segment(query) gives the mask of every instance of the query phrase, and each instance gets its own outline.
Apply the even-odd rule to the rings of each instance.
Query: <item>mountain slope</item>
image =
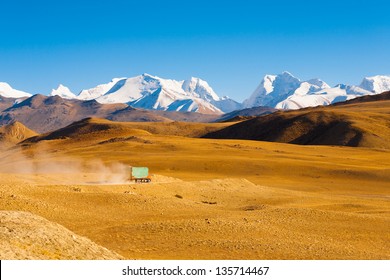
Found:
[[[322,107],[311,109],[304,109],[296,111],[280,112],[242,122],[212,133],[205,135],[206,138],[231,139],[246,139],[308,145],[336,145],[381,148],[390,149],[390,104],[389,95],[387,92],[384,96],[385,100],[377,101],[367,101],[367,97],[360,102],[328,107]]]
[[[17,122],[13,122],[0,128],[0,143],[5,144],[13,144],[18,143],[26,139],[37,135],[37,133],[36,132],[31,130],[25,126],[21,123]]]

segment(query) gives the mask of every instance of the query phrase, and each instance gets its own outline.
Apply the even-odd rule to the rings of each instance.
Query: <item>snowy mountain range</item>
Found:
[[[354,86],[341,84],[331,87],[326,83],[319,79],[314,79],[302,81],[288,72],[283,72],[282,74],[276,75],[266,75],[251,96],[243,102],[243,106],[247,108],[259,106],[267,106],[279,109],[286,109],[288,110],[321,105],[327,105],[352,99],[360,96],[367,95],[378,94],[390,90],[390,76],[377,76],[364,78],[362,82],[359,86]]]
[[[68,88],[61,85],[56,89],[52,90],[51,95],[58,95],[64,98],[70,99],[89,100],[94,99],[100,103],[104,104],[113,103],[125,103],[137,108],[149,109],[154,110],[175,111],[196,112],[210,114],[221,114],[226,111],[231,111],[241,108],[241,104],[227,97],[220,98],[208,84],[207,82],[197,78],[192,78],[188,80],[180,81],[161,78],[147,74],[143,74],[132,78],[117,78],[106,84],[99,85],[94,88],[83,90],[77,95],[71,92]]]
[[[57,89],[53,89],[49,95],[53,97],[57,95],[65,99],[94,100],[102,104],[119,103],[125,103],[133,107],[152,110],[176,111],[185,112],[196,112],[208,114],[220,114],[242,109],[263,106],[281,109],[296,109],[321,105],[327,105],[355,98],[359,96],[376,94],[390,90],[390,76],[376,76],[364,78],[359,86],[341,84],[331,87],[325,82],[319,79],[311,79],[303,82],[288,72],[277,75],[266,75],[249,98],[242,103],[237,102],[227,97],[219,97],[205,80],[196,78],[180,81],[160,78],[156,76],[145,74],[130,78],[116,78],[109,82],[92,88],[83,90],[77,94],[73,93],[70,89],[63,85],[59,85]],[[28,97],[32,94],[14,89],[6,83],[0,83],[0,96],[15,98]]]

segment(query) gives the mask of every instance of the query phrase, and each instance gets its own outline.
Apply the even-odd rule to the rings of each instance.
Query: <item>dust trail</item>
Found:
[[[18,147],[7,150],[0,151],[0,173],[27,175],[38,182],[58,184],[125,184],[129,182],[129,166],[119,162],[109,163],[105,163],[99,159],[85,160],[78,158],[61,155],[57,155],[43,145],[41,145],[33,151]]]
[[[129,182],[130,169],[129,166],[122,163],[117,162],[108,164],[106,164],[100,161],[96,161],[92,162],[86,162],[84,166],[84,173],[95,173],[96,182],[86,182],[89,184],[124,184]]]

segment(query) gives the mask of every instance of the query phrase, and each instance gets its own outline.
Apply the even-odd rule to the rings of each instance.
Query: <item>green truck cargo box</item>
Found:
[[[132,167],[131,170],[131,175],[133,179],[138,179],[147,178],[149,174],[149,169],[146,167]]]

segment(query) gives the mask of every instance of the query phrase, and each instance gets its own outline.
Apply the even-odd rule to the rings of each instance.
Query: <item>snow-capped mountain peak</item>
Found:
[[[368,77],[364,78],[360,85],[360,88],[362,88],[371,92],[376,93],[381,93],[390,90],[390,76],[378,75],[376,76]]]
[[[201,98],[207,101],[218,101],[221,99],[220,98],[209,85],[207,82],[199,78],[192,77],[188,80],[183,81],[182,88],[185,92],[189,93],[193,96],[196,97]]]
[[[31,94],[26,92],[14,89],[7,83],[3,82],[0,82],[0,96],[6,97],[9,98],[13,98],[30,97],[31,95]]]
[[[57,95],[65,99],[76,99],[76,95],[72,92],[71,92],[69,88],[61,84],[56,88],[58,89],[52,89],[51,93],[48,95],[52,96],[56,96]]]
[[[295,90],[301,85],[301,81],[285,70],[282,74],[276,75],[265,75],[260,84],[248,99],[243,102],[244,107],[250,107],[265,106],[274,107],[278,103],[285,99]]]

